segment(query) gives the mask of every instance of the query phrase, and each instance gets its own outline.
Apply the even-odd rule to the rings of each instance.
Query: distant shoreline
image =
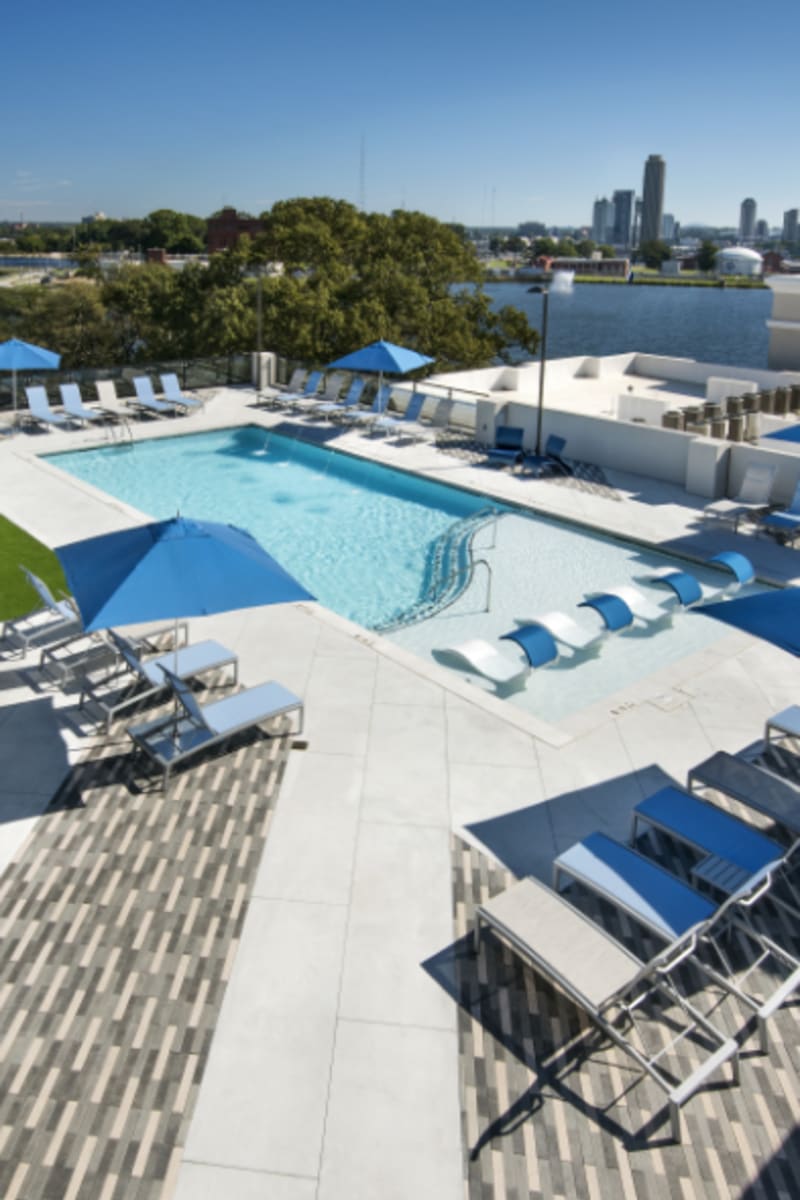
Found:
[[[664,277],[636,277],[629,283],[627,278],[589,275],[576,275],[574,280],[576,284],[639,286],[706,288],[718,290],[736,289],[749,290],[766,290],[767,286],[762,279],[733,278],[722,281],[714,279],[688,279]],[[511,284],[535,286],[537,281],[530,278],[518,278],[503,276],[494,276],[487,274],[484,279],[484,283]],[[542,283],[550,283],[545,278]]]

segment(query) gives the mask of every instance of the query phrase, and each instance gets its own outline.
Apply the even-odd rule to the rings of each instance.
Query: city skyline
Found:
[[[107,7],[90,0],[72,12],[48,2],[15,15],[15,45],[32,48],[9,55],[4,74],[13,117],[6,122],[0,181],[0,220],[73,221],[96,211],[131,218],[164,207],[206,216],[226,205],[257,214],[293,196],[330,195],[378,212],[405,207],[469,225],[514,225],[527,220],[580,227],[590,224],[592,198],[627,189],[641,194],[643,163],[657,153],[669,166],[664,205],[684,225],[737,226],[742,197],[756,196],[759,213],[774,227],[800,200],[800,189],[777,114],[791,110],[792,88],[786,71],[764,71],[752,89],[721,87],[717,63],[740,60],[750,46],[716,6],[676,6],[670,25],[691,29],[677,54],[658,36],[660,16],[622,3],[580,7],[580,36],[571,33],[575,69],[564,49],[562,11],[550,4],[536,10],[534,53],[531,9],[523,0],[503,0],[489,14],[473,0],[438,7],[409,0],[400,17],[359,0],[343,0],[334,10],[318,1],[276,9],[236,0],[219,10],[205,4],[158,6],[143,0],[133,19],[110,27]],[[616,25],[637,15],[637,45],[620,54],[610,34]],[[44,29],[59,61],[34,59]],[[730,133],[731,128],[746,152],[729,153]],[[581,56],[579,43],[601,47],[597,55]]]

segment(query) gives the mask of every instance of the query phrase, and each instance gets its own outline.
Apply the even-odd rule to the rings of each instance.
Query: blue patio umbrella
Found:
[[[796,656],[800,656],[800,587],[788,587],[783,589],[776,589],[697,607],[689,611],[720,620],[745,632],[768,641]]]
[[[12,395],[14,412],[16,413],[17,404],[16,375],[18,371],[56,370],[60,365],[60,355],[36,345],[14,338],[0,344],[0,370],[12,371]]]
[[[106,534],[55,549],[87,631],[164,619],[208,615],[235,609],[314,599],[248,532],[233,526],[178,517],[164,521]]]
[[[407,348],[402,347],[386,341],[378,340],[328,364],[329,369],[340,369],[379,374],[379,390],[381,386],[384,374],[394,374],[403,375],[432,363],[434,359]]]

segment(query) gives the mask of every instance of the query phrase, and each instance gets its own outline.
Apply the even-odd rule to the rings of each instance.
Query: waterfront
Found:
[[[604,355],[636,351],[697,359],[702,361],[766,368],[768,344],[767,320],[772,309],[772,293],[768,290],[628,286],[622,285],[576,284],[570,294],[551,294],[547,350],[549,359],[583,355]],[[496,306],[513,305],[521,309],[535,328],[541,329],[542,295],[529,292],[530,283],[487,284],[485,290]]]

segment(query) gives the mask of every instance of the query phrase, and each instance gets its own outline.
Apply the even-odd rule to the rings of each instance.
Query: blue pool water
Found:
[[[193,517],[227,521],[246,528],[324,605],[363,626],[376,627],[412,606],[421,594],[431,542],[488,504],[484,497],[249,426],[210,433],[161,438],[129,445],[48,456],[52,464],[159,520],[180,513]],[[515,646],[497,639],[518,624],[555,608],[591,625],[594,616],[577,606],[585,593],[634,582],[657,602],[665,601],[664,589],[647,583],[649,573],[674,561],[649,549],[497,504],[498,520],[476,536],[476,553],[491,565],[491,605],[485,608],[488,571],[481,567],[464,596],[439,616],[391,634],[392,640],[419,655],[455,667],[440,650],[472,638],[485,638],[513,657]],[[716,621],[682,611],[654,630],[605,640],[600,654],[564,660],[553,669],[537,671],[511,700],[547,720],[558,720],[709,645],[725,632]],[[716,589],[728,582],[718,571],[691,567],[703,584]],[[477,686],[492,691],[489,681],[462,671]]]

